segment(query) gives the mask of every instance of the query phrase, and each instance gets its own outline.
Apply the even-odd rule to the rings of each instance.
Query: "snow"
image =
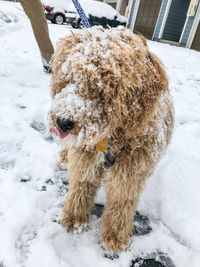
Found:
[[[60,1],[52,0],[44,0],[41,2],[45,5],[50,5],[50,7],[54,7],[54,10],[52,11],[57,12],[61,12],[65,13],[67,11],[71,11],[68,8],[71,3],[71,0],[58,0]]]
[[[56,7],[60,7],[66,10],[67,6],[71,4],[71,0],[42,0],[42,3],[46,5],[49,5],[53,7],[56,5]]]
[[[153,230],[148,235],[132,237],[129,249],[121,253],[114,261],[104,257],[105,252],[101,246],[99,236],[101,219],[92,214],[87,228],[80,234],[68,233],[58,222],[61,211],[61,204],[66,194],[67,186],[67,177],[65,172],[56,168],[57,157],[57,145],[49,136],[47,126],[47,116],[51,103],[49,84],[50,76],[42,72],[39,50],[33,36],[30,25],[19,4],[15,3],[0,1],[0,31],[0,167],[0,266],[9,267],[34,267],[38,266],[49,267],[75,267],[79,266],[88,267],[129,267],[132,259],[136,257],[158,251],[168,254],[177,267],[200,267],[200,211],[199,207],[200,193],[200,104],[200,53],[192,50],[149,41],[150,50],[156,54],[165,64],[175,105],[176,120],[173,139],[166,155],[157,168],[153,176],[148,180],[140,201],[138,209],[141,213],[148,215]],[[58,39],[69,33],[69,28],[65,25],[60,26],[49,24],[50,36],[54,44]],[[100,191],[96,199],[96,203],[105,203],[104,191]],[[8,23],[3,17],[10,18]]]

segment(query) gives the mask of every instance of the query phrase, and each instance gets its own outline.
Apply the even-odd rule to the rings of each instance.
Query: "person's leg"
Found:
[[[49,66],[49,63],[54,52],[54,49],[50,39],[49,36],[48,26],[46,21],[45,16],[43,9],[43,7],[40,0],[19,0],[26,14],[30,20],[35,37],[39,47],[42,59],[43,66]]]

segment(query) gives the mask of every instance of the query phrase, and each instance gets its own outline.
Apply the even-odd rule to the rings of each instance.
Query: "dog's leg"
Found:
[[[147,172],[144,171],[144,166],[140,165],[145,162],[137,163],[133,158],[126,156],[124,152],[116,161],[114,166],[108,172],[105,178],[104,183],[107,199],[105,209],[102,216],[101,239],[105,248],[112,251],[119,251],[123,250],[128,247],[129,243],[129,238],[133,233],[133,220],[136,210],[140,194],[141,193],[145,178],[147,177]]]
[[[97,165],[98,157],[97,153],[91,152],[85,152],[80,149],[73,149],[68,152],[68,167],[69,187],[66,199],[64,200],[61,220],[61,224],[66,227],[71,231],[76,229],[88,222],[91,207],[92,207],[95,195],[101,181],[100,176],[100,170]]]

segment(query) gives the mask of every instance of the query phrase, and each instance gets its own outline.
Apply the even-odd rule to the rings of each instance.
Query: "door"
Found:
[[[163,34],[162,39],[167,40],[173,41],[175,42],[179,42],[180,37],[184,26],[188,9],[190,2],[190,0],[172,0],[172,1],[168,16],[164,30]]]
[[[156,24],[158,17],[162,1],[163,0],[140,0],[140,2],[137,15],[135,24],[134,28],[134,32],[138,32],[144,35],[146,38],[151,39],[153,35]]]
[[[199,24],[197,28],[195,36],[191,46],[191,48],[196,50],[200,50],[200,21]]]

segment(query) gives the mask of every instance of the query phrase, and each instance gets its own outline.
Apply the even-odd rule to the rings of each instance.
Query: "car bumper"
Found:
[[[66,23],[70,23],[70,24],[76,21],[76,17],[66,17]]]
[[[49,20],[53,20],[54,19],[54,15],[49,13],[47,13],[45,12],[46,19]]]

